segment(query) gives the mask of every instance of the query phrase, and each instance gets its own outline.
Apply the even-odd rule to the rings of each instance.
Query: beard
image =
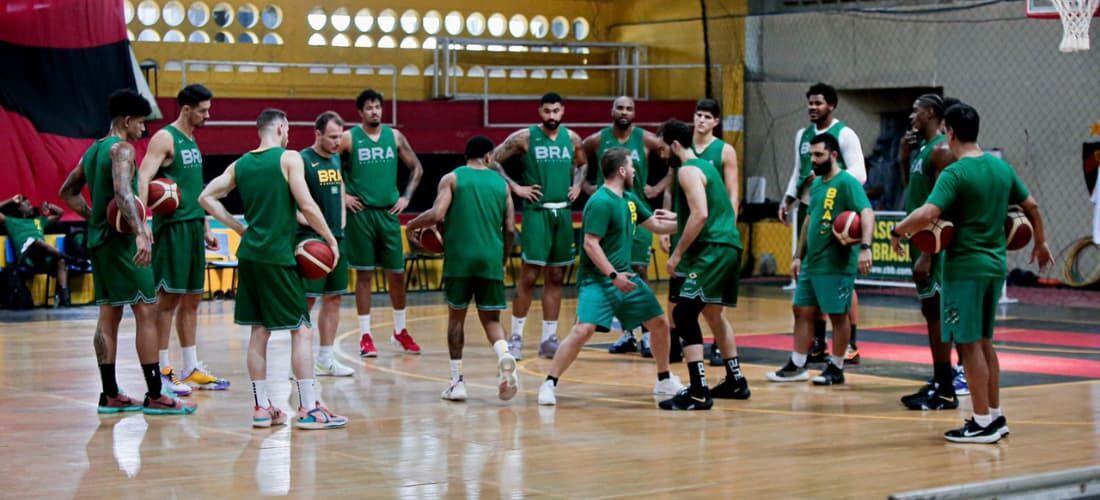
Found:
[[[615,120],[614,123],[615,127],[621,130],[626,130],[632,125],[632,121],[627,118],[623,117]]]
[[[673,154],[668,159],[666,162],[669,168],[676,169],[682,167],[682,160],[677,155]]]
[[[830,173],[832,169],[832,162],[827,162],[822,164],[813,163],[813,166],[812,166],[814,174],[820,177],[822,177]]]
[[[551,131],[555,130],[559,127],[560,123],[559,121],[550,119],[552,120],[543,120],[542,124],[544,128]]]

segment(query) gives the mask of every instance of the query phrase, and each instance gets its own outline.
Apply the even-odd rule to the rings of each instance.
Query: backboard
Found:
[[[1026,0],[1026,15],[1031,18],[1050,19],[1058,19],[1059,15],[1052,1],[1053,0]],[[1095,11],[1094,16],[1100,15],[1100,8]]]

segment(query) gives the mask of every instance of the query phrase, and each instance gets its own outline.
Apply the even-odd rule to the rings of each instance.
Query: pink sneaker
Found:
[[[421,352],[420,346],[416,343],[406,329],[404,329],[400,332],[394,334],[391,338],[391,343],[402,348],[405,353],[412,354],[420,354]]]
[[[120,392],[114,397],[110,397],[101,392],[97,412],[102,414],[106,414],[127,412],[140,411],[142,408],[142,403]]]
[[[253,427],[262,428],[267,428],[276,425],[284,425],[288,418],[287,414],[277,407],[274,407],[268,399],[268,407],[254,406],[252,422]]]
[[[163,393],[156,399],[145,398],[143,409],[143,413],[148,415],[189,414],[194,413],[197,408],[197,404],[192,402],[186,402]]]
[[[374,344],[372,336],[369,332],[363,332],[361,336],[360,345],[361,357],[368,358],[378,356],[377,350]]]
[[[303,407],[299,408],[298,417],[295,423],[295,427],[308,430],[315,430],[341,428],[347,425],[348,419],[345,417],[336,415],[330,412],[325,406],[318,402],[313,409],[307,410]]]

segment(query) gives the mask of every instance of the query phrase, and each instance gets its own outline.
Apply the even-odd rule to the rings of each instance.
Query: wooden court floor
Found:
[[[905,378],[860,373],[862,366],[847,371],[848,385],[828,388],[767,383],[764,374],[778,365],[744,351],[742,355],[753,393],[749,401],[718,401],[712,411],[679,413],[658,411],[650,392],[655,372],[652,362],[633,355],[611,355],[596,345],[585,351],[558,387],[558,407],[539,407],[534,396],[550,362],[528,357],[521,362],[521,393],[509,403],[496,399],[494,357],[474,319],[468,321],[465,369],[471,400],[458,404],[438,399],[448,380],[444,308],[439,294],[423,294],[409,310],[410,331],[424,348],[423,356],[405,356],[383,342],[379,359],[359,360],[353,299],[345,297],[337,357],[358,370],[355,379],[321,379],[323,397],[332,409],[351,418],[346,430],[302,431],[290,428],[253,430],[250,426],[251,393],[244,362],[248,331],[232,324],[232,302],[203,302],[200,312],[199,354],[212,370],[234,384],[227,393],[195,392],[198,412],[188,417],[100,416],[94,412],[99,383],[91,342],[95,308],[0,316],[0,384],[6,401],[0,414],[0,497],[200,498],[275,495],[303,498],[680,497],[818,498],[881,497],[896,492],[1092,465],[1100,462],[1100,383],[1088,380],[1008,387],[1001,398],[1013,433],[996,445],[951,445],[940,437],[969,414],[968,398],[957,412],[906,412],[897,399],[919,386],[920,370]],[[743,338],[791,331],[789,297],[777,287],[746,287],[741,306],[728,315]],[[864,298],[860,330],[920,323],[919,312],[907,300]],[[275,334],[269,351],[269,390],[277,405],[290,410],[289,340]],[[144,390],[133,347],[133,321],[125,318],[118,365],[120,384],[134,394]],[[1058,319],[1096,325],[1100,314],[1016,306],[1006,311],[1008,317]],[[539,310],[533,307],[526,354],[535,354]],[[374,314],[375,330],[390,328],[391,310],[379,307]],[[560,334],[566,334],[576,303],[566,298]],[[723,376],[721,367],[707,367],[712,384]],[[603,346],[615,340],[608,334],[592,339]],[[1100,349],[1084,349],[1087,357],[1100,360]],[[173,337],[173,361],[180,356]],[[674,369],[686,381],[683,364]],[[783,359],[778,350],[765,359]]]

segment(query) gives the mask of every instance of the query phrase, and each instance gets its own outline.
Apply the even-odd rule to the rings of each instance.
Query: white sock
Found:
[[[169,349],[164,349],[159,351],[159,365],[161,369],[170,367],[169,354]]]
[[[457,360],[450,360],[450,370],[451,378],[452,382],[459,381],[462,377],[462,360],[461,359]]]
[[[406,309],[398,310],[395,309],[393,312],[394,320],[394,333],[397,334],[401,333],[402,331],[406,329]]]
[[[189,347],[182,347],[183,360],[184,364],[184,373],[189,373],[198,366],[197,350],[197,346],[191,346]]]
[[[829,358],[831,362],[839,368],[843,370],[845,360],[844,356],[836,356],[830,355]]]
[[[1001,409],[999,408],[989,407],[990,414],[991,418],[995,419],[1003,416],[1004,415]]]
[[[994,418],[991,414],[981,415],[975,414],[972,416],[977,424],[984,428],[990,426]]]
[[[299,394],[300,408],[306,408],[307,410],[311,410],[316,406],[317,400],[313,379],[298,379],[297,383]]]
[[[542,334],[541,341],[545,341],[550,338],[556,335],[558,322],[556,321],[543,321]]]
[[[371,317],[369,313],[365,315],[359,315],[359,319],[360,331],[363,334],[369,334],[371,330]]]
[[[266,388],[266,380],[253,380],[252,384],[254,395],[254,404],[258,407],[269,407],[269,399]]]
[[[518,317],[512,316],[512,334],[522,337],[526,321],[526,317]]]
[[[334,346],[325,346],[321,345],[323,346],[319,346],[317,359],[318,363],[326,363],[332,361],[334,356]]]
[[[508,343],[504,339],[496,341],[493,345],[493,349],[497,356],[498,360],[508,354]]]
[[[792,352],[791,359],[794,364],[798,367],[805,367],[807,360],[807,354],[800,353],[796,352]]]

